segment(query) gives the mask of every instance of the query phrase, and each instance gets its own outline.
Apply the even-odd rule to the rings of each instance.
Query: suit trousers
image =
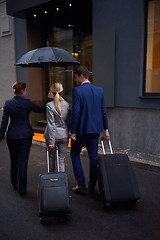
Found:
[[[85,148],[86,146],[90,161],[89,176],[88,185],[91,189],[95,187],[97,178],[96,169],[96,160],[98,155],[98,151],[99,135],[101,134],[97,133],[95,134],[89,134],[81,135],[77,136],[77,140],[75,141],[72,140],[71,143],[71,153],[70,153],[75,177],[77,181],[78,185],[85,185],[85,178],[82,167],[80,157],[80,153],[83,146],[85,145]]]
[[[27,184],[27,174],[28,160],[31,146],[32,142],[32,138],[28,138],[26,139],[7,139],[7,142],[9,150],[11,163],[11,182],[13,185],[17,185],[17,181],[18,181],[19,187],[19,191],[22,195],[23,194],[26,192]]]
[[[56,143],[55,144],[57,145],[58,149],[59,165],[59,171],[61,172],[65,172],[65,165],[64,160],[66,155],[68,144],[68,138],[63,138],[65,139],[56,139]],[[55,158],[56,160],[55,148],[49,148],[49,170],[51,172],[55,172]],[[49,147],[49,143],[47,139],[46,141],[46,145]]]

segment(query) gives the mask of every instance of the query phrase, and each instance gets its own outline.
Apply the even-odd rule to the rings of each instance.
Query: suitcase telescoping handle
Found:
[[[57,145],[55,145],[56,156],[57,164],[57,169],[59,173],[59,162],[58,149]]]
[[[47,168],[48,174],[50,172],[49,169],[49,146],[46,147],[47,163]],[[55,144],[56,157],[57,163],[57,169],[59,173],[59,161],[58,152],[58,148]]]
[[[46,151],[47,165],[47,170],[49,174],[49,146],[46,146]]]
[[[101,142],[103,154],[105,154],[104,142],[105,138],[103,136],[101,139]],[[109,141],[108,141],[111,154],[113,154],[113,151],[110,139]]]

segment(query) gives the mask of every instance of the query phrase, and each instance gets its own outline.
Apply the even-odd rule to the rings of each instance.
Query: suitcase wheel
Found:
[[[71,220],[72,216],[72,214],[70,210],[67,215],[67,220]]]
[[[101,205],[102,209],[105,209],[106,210],[110,208],[110,203],[108,202],[102,202]]]
[[[110,203],[106,201],[104,194],[104,190],[102,190],[100,191],[101,201],[101,207],[104,209],[108,209],[110,207]]]
[[[41,213],[40,214],[40,221],[43,225],[46,221],[46,217]]]

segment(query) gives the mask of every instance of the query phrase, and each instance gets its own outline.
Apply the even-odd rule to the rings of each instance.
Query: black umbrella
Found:
[[[49,65],[49,73],[50,71],[50,67],[64,67],[72,65],[79,64],[79,63],[70,53],[63,49],[54,47],[43,47],[41,48],[35,49],[28,52],[23,55],[16,63],[17,66],[28,67],[48,67]],[[50,80],[50,88],[51,86],[51,78]]]
[[[63,49],[54,47],[44,47],[36,49],[35,49],[28,52],[21,57],[16,63],[17,66],[28,67],[43,67],[48,66],[48,63],[50,63],[50,66],[55,67],[63,67],[71,65],[79,64],[79,62],[67,51]]]

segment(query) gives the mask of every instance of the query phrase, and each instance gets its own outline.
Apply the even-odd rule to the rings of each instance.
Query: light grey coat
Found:
[[[67,102],[61,97],[61,109],[62,117],[60,117],[56,109],[54,100],[48,103],[47,103],[46,107],[47,125],[44,133],[44,137],[47,141],[48,139],[49,144],[55,144],[56,139],[63,139],[68,137],[68,129],[70,122],[70,115],[71,117],[70,110],[70,104]]]

